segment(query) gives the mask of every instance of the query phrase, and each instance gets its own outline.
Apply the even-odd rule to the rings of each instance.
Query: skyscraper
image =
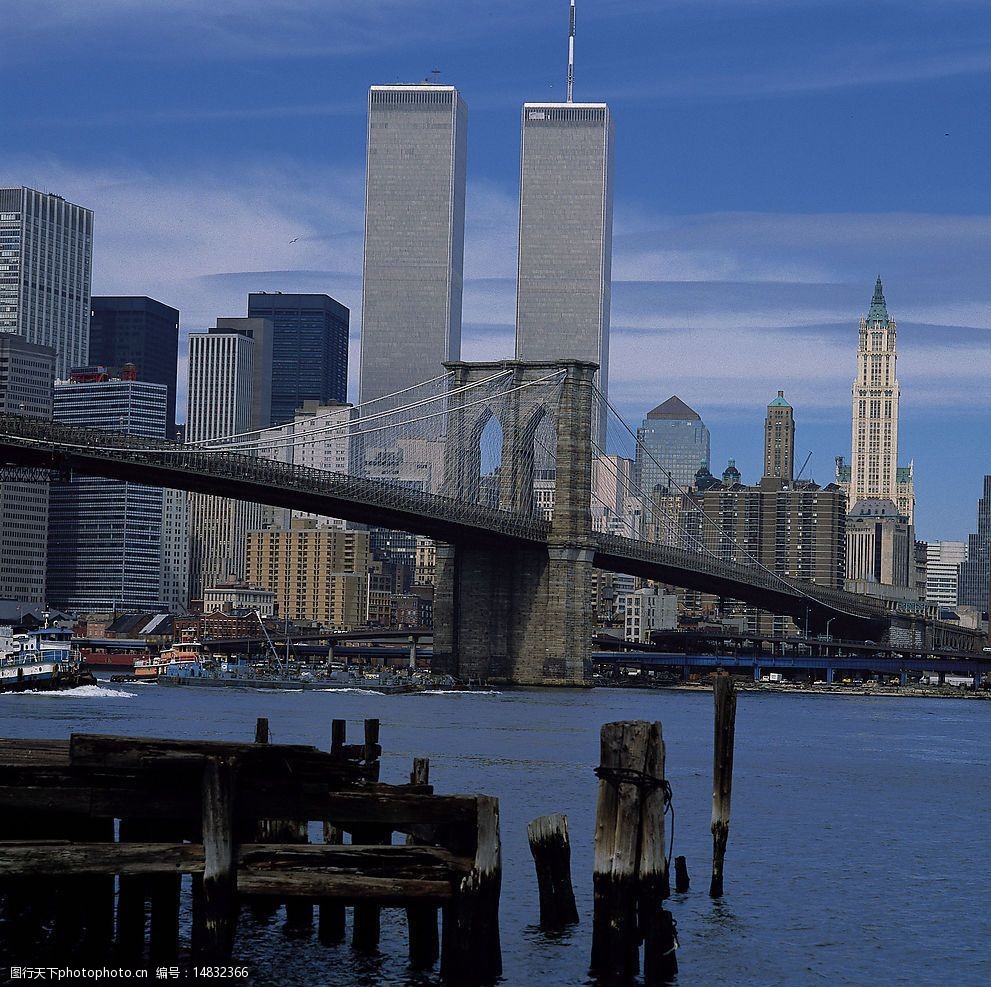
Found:
[[[193,443],[208,439],[239,434],[267,426],[271,413],[269,401],[257,393],[259,351],[271,345],[271,336],[262,331],[250,332],[242,325],[240,331],[219,328],[221,322],[268,322],[264,320],[218,320],[218,328],[210,332],[189,334],[187,441]],[[261,526],[262,510],[259,505],[203,494],[191,494],[190,499],[190,566],[189,589],[192,598],[201,598],[203,590],[230,578],[243,579],[247,530]]]
[[[49,526],[48,599],[54,605],[72,612],[119,609],[154,609],[162,605],[162,558],[163,488],[94,476],[75,476],[52,481]],[[54,420],[65,424],[121,432],[156,439],[165,438],[167,427],[167,386],[136,379],[134,368],[127,367],[116,379],[96,368],[79,368],[67,381],[56,383],[54,395]]]
[[[640,490],[649,495],[658,485],[675,492],[679,486],[685,490],[694,484],[695,475],[701,465],[709,466],[710,442],[709,432],[698,414],[675,395],[648,412],[637,432],[636,480]]]
[[[292,294],[259,292],[248,295],[248,318],[268,318],[273,325],[271,424],[293,422],[295,411],[308,401],[325,404],[331,401],[345,402],[347,393],[349,310],[327,294]]]
[[[141,381],[162,384],[167,388],[166,437],[174,439],[176,432],[176,392],[178,357],[179,311],[147,296],[93,296],[91,302],[89,354],[88,363],[118,369],[129,363],[133,364]]]
[[[522,113],[521,175],[516,338],[516,359],[535,360],[567,358],[589,360],[599,364],[598,385],[606,393],[608,380],[613,200],[613,124],[607,104],[525,103]]]
[[[33,343],[52,347],[56,352],[55,377],[64,380],[72,367],[84,365],[88,360],[93,218],[91,210],[68,202],[60,196],[36,191],[25,187],[0,188],[0,332],[16,333]]]
[[[958,603],[960,568],[967,558],[967,546],[965,542],[949,541],[924,542],[926,549],[926,602],[937,603],[944,606],[955,607]]]
[[[794,473],[794,443],[795,427],[793,409],[784,397],[784,392],[779,390],[776,397],[768,404],[765,426],[764,477],[780,479],[790,483]]]
[[[442,362],[460,358],[466,161],[467,107],[456,89],[450,86],[424,85],[374,86],[369,90],[360,383],[360,402],[366,402],[442,374]]]
[[[972,606],[985,613],[989,608],[989,582],[991,582],[991,475],[985,475],[983,482],[983,495],[978,503],[976,531],[968,537],[967,560],[961,563],[958,601],[961,605]]]
[[[0,483],[0,598],[40,603],[45,600],[50,485],[46,480],[28,479],[23,482],[13,480]],[[52,390],[55,353],[53,349],[28,342],[20,336],[0,332],[0,412],[45,420],[52,418]]]
[[[915,498],[912,466],[901,468],[897,467],[900,387],[896,375],[896,323],[888,316],[881,280],[878,276],[869,312],[860,322],[856,377],[852,390],[852,455],[848,476],[842,464],[838,463],[838,480],[848,487],[849,509],[853,510],[858,501],[866,498],[891,500],[910,525],[914,523]]]

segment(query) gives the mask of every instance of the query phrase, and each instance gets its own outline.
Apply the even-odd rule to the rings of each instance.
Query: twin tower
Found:
[[[375,86],[369,90],[360,383],[360,402],[366,402],[440,376],[443,362],[460,360],[467,144],[467,106],[454,87],[425,83],[417,85]],[[612,230],[613,125],[606,104],[526,103],[523,107],[515,357],[519,360],[579,359],[599,364],[598,385],[607,390]]]

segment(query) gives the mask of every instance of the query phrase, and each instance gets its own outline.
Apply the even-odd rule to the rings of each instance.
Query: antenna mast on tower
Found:
[[[574,47],[575,25],[575,0],[570,0],[569,41],[568,70],[567,77],[567,103],[573,102],[574,68]]]

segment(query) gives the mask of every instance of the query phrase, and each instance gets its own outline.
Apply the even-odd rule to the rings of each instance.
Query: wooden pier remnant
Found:
[[[368,721],[363,744],[347,746],[343,723],[334,725],[331,754],[305,745],[273,744],[266,724],[259,722],[254,743],[73,735],[69,741],[0,740],[0,907],[15,918],[18,952],[28,963],[48,961],[58,948],[84,943],[88,960],[144,962],[148,955],[188,956],[193,962],[223,965],[236,958],[239,906],[261,899],[281,905],[318,902],[321,910],[320,942],[329,945],[343,940],[346,908],[374,907],[376,928],[379,908],[432,911],[435,943],[438,907],[445,911],[441,974],[449,984],[487,984],[500,976],[498,909],[501,875],[497,800],[484,796],[436,796],[424,778],[400,786],[379,783],[378,721]],[[83,895],[66,895],[53,919],[35,904],[30,890],[55,882],[83,882],[100,892],[92,903]],[[322,823],[325,843],[296,843],[259,824],[288,819],[302,827]],[[179,925],[180,875],[192,875],[191,921]],[[115,876],[127,893],[119,904],[116,931],[110,910]],[[417,953],[424,967],[436,962],[439,950],[420,945]],[[145,908],[151,898],[151,943],[145,940]],[[396,833],[415,836],[415,843],[392,844]],[[411,941],[429,942],[429,934],[411,930]],[[355,834],[374,834],[375,841],[355,841]]]
[[[664,747],[660,722],[629,721],[605,724],[601,729],[598,803],[597,801],[593,882],[594,908],[591,971],[600,978],[616,983],[630,982],[639,970],[639,944],[644,941],[644,983],[653,984],[666,982],[677,971],[673,919],[661,906],[668,887],[664,816],[670,790],[664,776]]]
[[[675,889],[676,893],[686,893],[690,888],[690,879],[685,856],[677,856],[675,859]]]
[[[714,679],[714,737],[713,792],[711,831],[713,838],[712,870],[709,893],[712,897],[722,897],[724,886],[724,861],[729,832],[734,748],[736,697],[733,680],[727,673],[721,672]]]
[[[438,926],[438,909],[436,905],[428,904],[415,904],[407,907],[408,949],[410,966],[415,970],[431,969],[440,957],[440,944]],[[429,784],[429,760],[425,758],[414,758],[410,775],[410,785],[432,791]],[[428,842],[435,837],[431,830],[417,834],[409,834],[406,838],[407,845],[421,845]]]
[[[539,900],[540,928],[546,931],[555,931],[580,922],[572,884],[570,863],[571,855],[567,816],[562,814],[539,816],[528,825],[528,839],[536,870]]]

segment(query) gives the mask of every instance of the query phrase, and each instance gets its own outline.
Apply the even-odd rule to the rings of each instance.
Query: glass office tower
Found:
[[[467,108],[456,88],[422,83],[410,86],[372,86],[369,93],[360,379],[359,399],[362,403],[441,375],[443,361],[460,359],[466,159]]]
[[[324,405],[332,401],[345,402],[347,395],[349,309],[326,294],[296,294],[260,292],[248,295],[248,318],[267,318],[273,323],[271,425],[282,424],[294,421],[295,412],[308,401]]]
[[[88,359],[93,218],[92,210],[68,202],[60,196],[22,187],[0,188],[0,331],[16,333],[33,343],[50,347],[56,351],[55,379],[67,379],[71,368],[86,364]]]
[[[527,103],[523,105],[516,343],[516,358],[522,360],[581,359],[599,364],[598,385],[607,393],[613,206],[613,124],[607,104],[551,104]]]
[[[176,433],[176,392],[178,357],[179,311],[147,296],[93,296],[91,302],[89,357],[89,365],[101,365],[118,370],[126,364],[133,364],[140,380],[164,385],[167,390],[167,437],[174,440]]]

